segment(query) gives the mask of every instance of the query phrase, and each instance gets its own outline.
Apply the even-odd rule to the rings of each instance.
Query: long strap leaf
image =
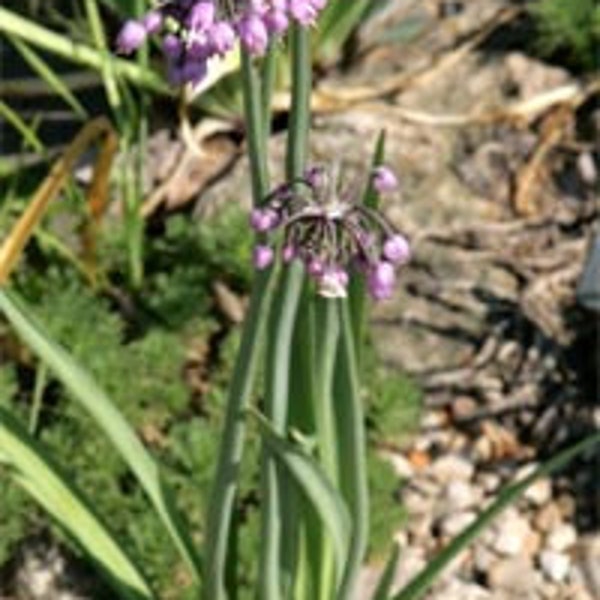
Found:
[[[72,358],[66,350],[53,341],[49,335],[14,293],[0,288],[0,309],[22,339],[56,375],[93,418],[99,426],[110,439],[113,445],[127,463],[143,487],[177,547],[196,577],[200,579],[200,560],[182,517],[176,508],[169,489],[161,475],[158,466],[138,437],[135,432],[109,398],[90,375]]]
[[[338,564],[343,564],[348,553],[351,530],[351,524],[349,511],[343,499],[326,476],[317,462],[297,445],[287,440],[276,433],[266,419],[257,412],[252,412],[256,417],[265,441],[308,499],[312,504],[331,534]]]
[[[142,574],[95,514],[90,504],[52,461],[38,442],[4,409],[0,406],[0,466],[5,466],[7,473],[35,499],[79,544],[83,550],[100,569],[120,597],[135,600],[146,600],[154,597]]]

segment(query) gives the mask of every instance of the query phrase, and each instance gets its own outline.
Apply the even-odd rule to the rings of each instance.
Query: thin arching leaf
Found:
[[[38,442],[4,409],[0,406],[0,467],[4,467],[5,473],[18,484],[54,518],[58,523],[80,546],[86,554],[99,569],[121,598],[136,600],[148,600],[154,597],[142,574],[94,512],[89,501],[72,485],[59,467],[55,464]]]
[[[344,563],[348,552],[351,529],[351,523],[348,509],[343,499],[323,472],[317,461],[297,445],[278,435],[261,415],[254,413],[260,426],[261,433],[266,442],[280,462],[289,473],[307,498],[312,504],[318,514],[331,533],[337,561],[340,566]]]
[[[146,449],[134,431],[106,394],[98,385],[88,372],[83,369],[65,349],[52,340],[39,321],[33,317],[15,294],[0,288],[0,310],[23,340],[54,373],[110,439],[114,448],[118,451],[129,466],[146,492],[154,507],[177,547],[196,577],[200,578],[200,562],[182,515],[178,512],[169,489],[161,474],[157,464]]]

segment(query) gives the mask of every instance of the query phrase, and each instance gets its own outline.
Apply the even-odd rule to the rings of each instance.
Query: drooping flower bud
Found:
[[[147,36],[147,32],[144,24],[136,20],[129,20],[126,21],[119,34],[116,41],[117,51],[124,54],[129,54],[142,46]]]
[[[386,239],[383,246],[383,257],[395,265],[401,265],[406,263],[410,258],[411,253],[408,241],[405,237],[399,234],[394,234]]]
[[[395,174],[389,167],[381,165],[374,168],[373,173],[373,185],[376,191],[380,193],[384,193],[394,191],[398,186],[398,180]]]
[[[272,248],[266,245],[258,244],[260,245],[255,246],[253,254],[253,261],[254,265],[257,270],[263,270],[270,266],[274,259],[274,252]]]

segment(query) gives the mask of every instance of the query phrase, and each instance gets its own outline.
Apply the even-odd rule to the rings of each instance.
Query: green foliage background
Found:
[[[145,280],[141,290],[129,290],[121,277],[124,235],[117,227],[107,229],[101,252],[103,268],[119,293],[94,293],[72,267],[42,245],[33,242],[16,276],[16,284],[50,332],[96,377],[160,460],[197,537],[200,541],[207,496],[215,462],[228,380],[237,347],[238,329],[225,322],[213,303],[210,285],[217,277],[239,293],[247,293],[251,282],[250,256],[252,240],[246,224],[247,216],[235,205],[211,221],[201,224],[181,215],[167,218],[164,231],[147,239]],[[59,463],[63,465],[140,564],[165,599],[194,597],[196,592],[140,489],[106,439],[50,375],[43,388],[42,408],[36,433]],[[378,561],[389,551],[391,523],[400,526],[405,514],[395,495],[400,482],[390,466],[378,456],[377,446],[392,439],[399,440],[416,422],[420,397],[415,387],[403,376],[378,367],[371,348],[365,360],[365,391],[371,427],[370,480],[372,491],[372,520],[371,557]],[[69,544],[22,491],[8,483],[0,470],[3,493],[0,505],[0,569],[27,535],[50,530],[59,543]],[[258,434],[252,432],[244,467],[238,512],[243,526],[239,542],[246,597],[253,597],[251,585],[255,575],[259,531],[258,516],[258,475],[259,453]],[[6,361],[0,369],[0,401],[26,422],[30,421],[32,397],[39,366],[29,357],[18,362]],[[191,388],[184,375],[193,348],[205,348],[210,362],[206,392],[200,395]],[[0,323],[0,334],[10,334]]]

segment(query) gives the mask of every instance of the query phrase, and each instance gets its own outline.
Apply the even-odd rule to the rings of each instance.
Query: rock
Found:
[[[435,592],[435,597],[447,600],[491,600],[492,596],[490,592],[481,586],[477,584],[464,581],[454,578],[448,581],[444,581]]]
[[[577,533],[573,525],[564,523],[552,529],[548,535],[545,544],[548,549],[558,552],[562,552],[572,547],[577,542]]]
[[[474,511],[466,511],[450,515],[441,521],[440,528],[443,535],[449,538],[453,538],[461,532],[476,519],[477,515]]]
[[[570,520],[574,516],[576,508],[575,500],[571,495],[567,494],[563,494],[556,499],[556,503],[561,513],[562,517],[566,520]]]
[[[441,503],[442,508],[440,512],[443,514],[449,514],[470,508],[478,504],[482,499],[483,494],[480,489],[473,486],[465,481],[459,480],[455,480],[449,482],[445,488],[442,496]]]
[[[479,473],[476,478],[477,485],[487,493],[490,494],[498,490],[502,481],[500,476],[495,473],[488,472],[484,473]]]
[[[431,532],[433,519],[430,512],[425,514],[420,514],[412,515],[407,525],[407,530],[411,537],[411,541],[418,543],[425,539],[432,539]]]
[[[523,550],[524,555],[529,556],[533,556],[537,554],[541,548],[542,544],[542,538],[541,534],[534,530],[530,530],[524,541]]]
[[[503,596],[498,592],[504,592],[507,597],[523,599],[530,598],[535,579],[536,572],[530,559],[523,557],[511,557],[513,558],[503,559],[498,561],[492,565],[488,572],[488,583],[494,594],[494,598]]]
[[[393,468],[395,472],[400,478],[407,479],[411,478],[414,473],[413,465],[411,463],[404,455],[398,452],[389,452],[384,455]]]
[[[595,598],[600,598],[600,536],[596,535],[587,535],[579,539],[573,550],[574,559],[588,587]]]
[[[430,467],[430,471],[437,480],[443,483],[447,483],[451,481],[459,480],[468,481],[473,477],[474,471],[474,465],[465,458],[457,454],[449,454],[435,460]]]
[[[540,479],[528,487],[523,496],[534,505],[539,507],[547,503],[551,499],[552,493],[552,487],[549,479]]]
[[[477,401],[473,398],[469,396],[459,396],[452,404],[451,411],[452,409],[452,416],[455,421],[462,421],[471,418],[475,413],[478,407]]]
[[[476,461],[481,463],[485,463],[491,460],[494,451],[493,447],[492,442],[487,436],[483,435],[478,437],[473,446],[473,456]]]
[[[398,568],[394,578],[394,589],[400,589],[406,585],[426,564],[425,555],[423,549],[419,547],[407,547],[402,554],[402,558],[399,562]]]
[[[523,549],[527,539],[531,532],[531,529],[527,520],[519,516],[506,518],[501,520],[497,527],[497,535],[493,545],[494,550],[506,556],[514,556],[520,553]]]
[[[473,551],[473,561],[475,569],[481,573],[487,573],[491,567],[498,559],[498,555],[487,546],[485,544],[477,543]]]
[[[540,566],[544,574],[553,582],[562,582],[568,574],[571,563],[570,557],[564,554],[550,550],[544,550],[539,557]]]
[[[417,490],[410,488],[403,491],[401,496],[401,500],[407,510],[412,516],[417,515],[430,514],[433,510],[435,500],[430,496],[428,496]]]
[[[542,506],[550,500],[552,495],[552,488],[550,480],[547,478],[540,478],[533,483],[524,491],[524,497],[536,506]],[[515,475],[515,480],[520,481],[524,479],[530,475],[538,468],[538,464],[534,463],[530,463],[520,468]]]
[[[561,512],[555,503],[549,503],[538,511],[535,515],[533,521],[534,527],[539,531],[543,533],[547,533],[561,524],[562,518]]]

